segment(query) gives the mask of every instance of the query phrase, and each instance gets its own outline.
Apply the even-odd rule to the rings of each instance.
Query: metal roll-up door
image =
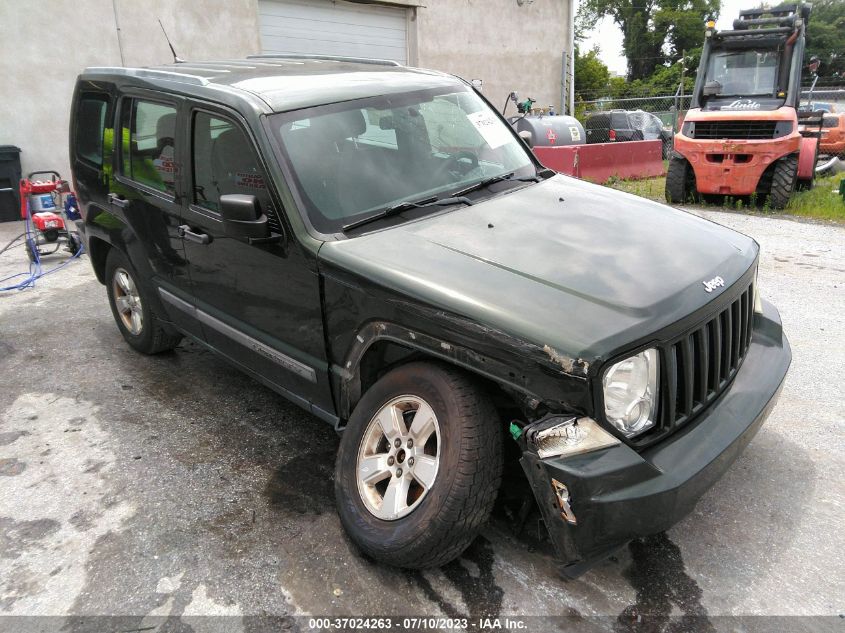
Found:
[[[407,17],[405,8],[381,6],[324,0],[259,0],[259,26],[262,52],[269,53],[315,54],[390,59],[403,64],[407,64]]]

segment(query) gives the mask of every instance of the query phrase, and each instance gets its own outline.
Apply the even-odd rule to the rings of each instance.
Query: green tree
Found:
[[[576,96],[585,99],[590,99],[607,89],[610,76],[607,66],[600,60],[598,47],[593,49],[582,55],[576,46],[574,67],[575,87]]]
[[[812,10],[807,28],[807,46],[805,54],[805,64],[814,54],[823,62],[819,70],[820,82],[845,78],[845,2],[841,0],[814,0]]]
[[[581,5],[580,30],[604,17],[611,17],[622,31],[624,52],[628,63],[628,79],[633,81],[647,79],[660,67],[677,60],[683,50],[700,46],[703,40],[704,24],[707,18],[716,18],[720,12],[721,0],[584,0]]]

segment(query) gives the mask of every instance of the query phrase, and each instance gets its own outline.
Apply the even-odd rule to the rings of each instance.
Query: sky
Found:
[[[579,49],[586,51],[598,45],[600,52],[600,57],[610,70],[620,75],[625,75],[628,66],[622,51],[622,34],[611,18],[605,18],[599,23]],[[722,0],[722,6],[719,19],[716,24],[718,29],[727,29],[731,28],[733,20],[737,18],[740,10],[754,8],[760,5],[760,0]],[[703,25],[702,27],[702,42],[703,40]]]

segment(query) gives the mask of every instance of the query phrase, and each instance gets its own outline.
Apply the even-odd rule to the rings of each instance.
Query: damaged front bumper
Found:
[[[700,497],[721,477],[750,441],[775,405],[791,359],[791,353],[776,309],[764,301],[764,314],[756,315],[751,343],[744,362],[729,388],[706,410],[690,423],[662,441],[640,452],[624,444],[572,456],[541,459],[528,442],[520,461],[532,487],[560,561],[562,575],[573,578],[632,539],[665,531],[691,511]]]

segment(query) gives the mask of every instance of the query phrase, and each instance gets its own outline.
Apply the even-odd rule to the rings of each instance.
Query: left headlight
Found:
[[[627,437],[631,437],[641,433],[654,426],[657,409],[658,399],[659,354],[655,348],[650,348],[614,364],[603,375],[603,389],[606,420]]]

